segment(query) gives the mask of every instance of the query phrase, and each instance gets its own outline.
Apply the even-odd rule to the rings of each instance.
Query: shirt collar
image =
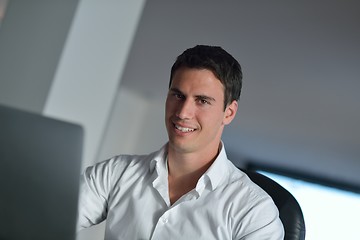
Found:
[[[167,160],[166,162],[167,156],[167,144],[165,144],[161,149],[153,153],[153,156],[150,163],[150,170],[152,173],[155,169],[158,172],[165,169],[166,171],[167,169]]]
[[[223,180],[224,176],[227,176],[226,171],[227,173],[227,163],[228,159],[223,142],[221,141],[219,149],[219,153],[212,165],[208,169],[199,180],[195,190],[200,193],[203,191],[205,187],[210,187],[211,190],[214,190]],[[155,169],[158,176],[167,177],[167,143],[161,149],[155,152],[150,163],[150,170],[152,173]]]
[[[154,152],[150,158],[151,159],[150,164],[150,169],[152,180],[152,184],[154,188],[158,191],[167,205],[170,206],[170,202],[168,188],[168,182],[167,175],[168,177],[167,158],[167,150],[166,145],[156,152]]]
[[[213,190],[219,185],[220,185],[223,180],[224,176],[227,176],[226,172],[228,171],[227,166],[227,162],[228,160],[224,145],[222,141],[221,142],[219,149],[219,153],[212,165],[209,168],[199,180],[198,184],[196,188],[197,188],[198,191],[198,185],[201,189],[201,183],[205,184],[209,183],[209,187]]]

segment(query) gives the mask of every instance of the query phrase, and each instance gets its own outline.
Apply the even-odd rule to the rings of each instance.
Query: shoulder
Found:
[[[231,189],[232,194],[231,201],[232,210],[231,216],[233,219],[235,224],[233,229],[235,235],[240,236],[238,235],[244,236],[248,235],[256,236],[265,233],[273,235],[281,234],[283,230],[281,222],[279,218],[279,212],[273,200],[268,194],[268,193],[251,180],[246,173],[235,167],[229,179],[228,187]]]
[[[115,173],[117,175],[121,175],[129,169],[134,168],[139,169],[144,168],[150,164],[151,158],[151,154],[146,155],[118,155],[106,160],[97,163],[85,169],[85,174],[99,175],[97,176],[103,175],[103,177],[113,177]]]
[[[270,196],[260,187],[251,180],[246,173],[242,171],[238,168],[234,166],[235,167],[229,167],[229,174],[227,179],[225,183],[226,188],[228,188],[234,193],[233,198],[238,199],[236,198],[241,198],[242,202],[255,203],[265,200],[270,200],[272,201]]]
[[[111,180],[117,179],[123,177],[124,174],[128,175],[129,174],[136,173],[138,174],[143,171],[149,171],[151,167],[151,163],[152,163],[154,159],[163,158],[164,152],[164,148],[159,150],[151,153],[150,154],[136,155],[135,154],[131,155],[128,154],[118,155],[106,160],[97,163],[93,165],[86,168],[84,175],[88,177],[93,177],[99,179],[99,178],[105,181],[106,179]]]

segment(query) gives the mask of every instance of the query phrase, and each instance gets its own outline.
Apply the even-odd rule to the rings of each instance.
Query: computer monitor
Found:
[[[70,240],[75,238],[79,183],[83,142],[83,128],[79,125],[50,118],[37,114],[19,110],[0,105],[0,239],[9,240],[39,239],[54,240]]]

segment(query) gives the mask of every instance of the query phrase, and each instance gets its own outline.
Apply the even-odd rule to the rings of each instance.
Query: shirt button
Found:
[[[162,219],[163,224],[169,223],[168,222],[168,218],[164,217]]]

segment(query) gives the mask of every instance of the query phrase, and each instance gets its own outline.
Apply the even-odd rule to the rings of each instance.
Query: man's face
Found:
[[[238,102],[234,101],[224,109],[224,88],[222,84],[210,70],[203,69],[181,68],[175,72],[167,97],[166,106],[165,121],[169,139],[169,147],[178,152],[186,153],[217,150],[220,142],[221,136],[224,126],[230,123],[235,116]]]

